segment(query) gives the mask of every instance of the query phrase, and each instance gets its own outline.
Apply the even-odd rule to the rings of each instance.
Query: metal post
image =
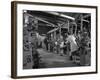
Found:
[[[81,32],[83,29],[83,16],[81,14]]]
[[[75,35],[76,37],[77,29],[77,24],[75,22]]]
[[[59,37],[57,50],[58,54],[60,53],[60,47],[61,35],[61,26],[62,25],[58,24],[59,30]]]
[[[34,21],[34,22],[36,30],[38,30],[38,20],[35,16]]]
[[[73,26],[72,24],[71,30],[71,34],[73,34]]]
[[[68,21],[68,33],[69,31],[69,19]]]

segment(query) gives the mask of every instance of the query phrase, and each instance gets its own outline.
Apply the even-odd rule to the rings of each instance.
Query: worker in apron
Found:
[[[69,54],[70,60],[73,60],[73,54],[75,54],[78,49],[78,45],[77,45],[75,36],[73,35],[69,35],[67,39],[67,42],[71,43],[70,44],[70,50]]]

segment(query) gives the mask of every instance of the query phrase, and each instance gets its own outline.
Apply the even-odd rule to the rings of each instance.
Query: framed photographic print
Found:
[[[97,73],[97,6],[79,5],[64,4],[44,3],[31,2],[13,1],[11,4],[11,25],[12,23],[11,32],[11,45],[12,50],[11,55],[11,77],[14,78],[18,78],[37,77],[58,76],[71,75],[88,74]]]

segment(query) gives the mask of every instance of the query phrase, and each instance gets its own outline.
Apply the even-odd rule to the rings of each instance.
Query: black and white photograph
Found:
[[[37,11],[27,10],[23,10],[23,69],[31,69],[46,68],[50,68],[65,67],[69,67],[86,66],[90,66],[91,64],[91,14],[89,13],[82,13],[64,12],[45,11]]]
[[[12,19],[11,17],[12,23],[11,33],[12,35],[11,41],[12,45],[11,61],[12,60],[11,64],[12,68],[11,73],[12,71],[12,77],[15,78],[37,77],[55,76],[72,75],[86,74],[97,73],[97,22],[97,6],[81,5],[59,4],[45,3],[25,2],[16,1],[12,2]]]

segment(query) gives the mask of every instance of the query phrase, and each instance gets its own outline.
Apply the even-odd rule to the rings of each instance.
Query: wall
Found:
[[[10,9],[11,5],[10,1],[11,3],[11,0],[0,0],[0,80],[14,80],[10,78],[11,62],[11,14]],[[82,75],[68,76],[52,77],[38,78],[34,78],[34,80],[86,80],[84,79],[89,80],[100,80],[100,70],[99,68],[99,73],[98,74]],[[95,5],[99,6],[98,8],[100,11],[100,2],[99,0],[30,0],[33,1],[42,2],[61,3],[72,4],[87,5]],[[98,42],[98,47],[100,46],[100,42]],[[100,37],[98,37],[98,41],[100,41]],[[100,17],[98,16],[99,21],[100,21]],[[100,58],[98,61],[98,64],[100,61]],[[28,79],[31,80],[33,80],[33,78]],[[97,67],[100,67],[100,64],[97,65],[99,66]],[[100,14],[100,12],[99,10],[98,14]],[[98,29],[99,31],[100,29],[98,26]],[[100,33],[98,30],[98,34],[100,34]],[[98,56],[99,57],[100,57],[99,53]],[[99,26],[100,26],[100,24],[98,25]]]

